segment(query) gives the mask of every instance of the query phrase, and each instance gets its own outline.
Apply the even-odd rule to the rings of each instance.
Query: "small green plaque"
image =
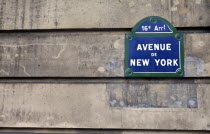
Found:
[[[124,67],[125,77],[184,77],[184,37],[182,33],[177,33],[176,29],[170,22],[163,18],[155,16],[150,16],[152,17],[147,17],[143,19],[137,23],[129,34],[125,34],[125,60]]]

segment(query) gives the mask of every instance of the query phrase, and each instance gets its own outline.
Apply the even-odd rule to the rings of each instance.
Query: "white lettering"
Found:
[[[154,50],[159,50],[159,44],[154,44]]]
[[[141,59],[137,59],[137,66],[141,66]]]
[[[178,62],[177,64],[178,59],[173,59],[173,66],[178,66]]]
[[[172,66],[172,60],[171,59],[167,59],[167,66]]]
[[[155,27],[154,31],[158,31],[158,26],[155,26]]]
[[[138,44],[137,51],[140,50],[142,50],[141,44]]]
[[[149,66],[149,63],[150,59],[130,59],[130,66]]]
[[[142,62],[143,66],[148,66],[149,64],[149,59],[142,59]]]
[[[130,66],[135,66],[135,59],[131,59],[130,62]]]
[[[148,44],[143,44],[143,49],[146,50],[147,50],[147,48]]]
[[[166,50],[171,50],[171,44],[167,43],[169,44],[166,44]]]
[[[155,59],[156,65],[157,66],[161,65],[162,66],[178,66],[178,62],[177,64],[178,60],[179,59]],[[159,63],[160,63],[160,64],[159,65]]]
[[[165,45],[164,44],[160,44],[160,50],[165,50]]]
[[[164,59],[162,59],[160,63],[161,63],[161,66],[165,66],[166,64],[166,60]]]
[[[156,60],[158,59],[155,59],[156,65],[157,67],[159,64],[160,59]]]
[[[169,50],[167,51],[171,50],[171,44],[167,43],[168,44],[138,44],[137,48],[137,52],[139,50],[143,51],[142,50],[146,51],[147,50],[151,51],[156,50],[160,50],[164,51],[165,50]]]
[[[149,44],[149,50],[153,50],[152,45],[154,44]]]

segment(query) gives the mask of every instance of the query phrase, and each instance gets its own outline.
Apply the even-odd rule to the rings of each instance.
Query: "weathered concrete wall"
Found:
[[[191,134],[200,133],[204,134],[203,130],[210,130],[210,48],[210,33],[209,29],[210,25],[210,0],[87,0],[0,0],[0,113],[0,128],[10,128],[14,126],[14,131],[9,130],[4,132],[12,132],[24,128],[24,132],[44,132],[52,132],[57,128],[61,128],[55,132],[62,133],[106,133],[129,134],[141,133],[144,134],[167,134],[171,133],[178,134]],[[181,31],[185,31],[185,78],[123,78],[124,42],[124,35],[140,20],[147,16],[160,16],[168,20]],[[30,128],[37,128],[36,130],[28,129]],[[0,133],[4,131],[0,129]]]
[[[72,32],[74,33],[66,32],[60,32],[58,33],[36,33],[4,34],[0,34],[0,56],[1,60],[0,65],[1,65],[0,76],[3,77],[42,77],[40,76],[48,77],[124,77],[124,38],[125,32]],[[185,77],[206,77],[210,76],[210,51],[209,47],[210,43],[210,33],[186,33],[185,36]]]
[[[0,0],[0,29],[4,30],[21,29],[50,29],[81,28],[131,28],[141,19],[148,16],[161,16],[167,19],[171,22],[177,27],[188,27],[209,26],[209,22],[210,4],[209,0],[143,0],[89,0],[87,1],[81,0],[26,0]]]
[[[129,129],[162,129],[197,130],[208,130],[210,122],[210,109],[209,100],[210,88],[209,81],[201,80],[197,82],[188,81],[176,82],[173,80],[158,81],[154,82],[147,80],[142,81],[136,80],[119,80],[121,81],[110,80],[97,82],[84,80],[79,82],[68,80],[68,82],[50,82],[46,81],[40,82],[0,82],[0,127],[30,127],[53,128],[106,128]],[[156,101],[158,107],[146,106],[129,106],[125,105],[120,107],[115,107],[115,103],[126,104],[123,100],[120,95],[123,91],[127,90],[127,101],[132,102],[136,97],[128,97],[132,95],[133,86],[137,88],[135,90],[141,91],[146,86],[147,94],[137,94],[137,99],[143,99],[149,95],[153,95],[156,91],[156,99],[150,101]],[[143,104],[145,103],[140,101],[135,104]],[[175,108],[166,108],[167,105],[174,107]],[[185,93],[181,91],[186,91],[192,93]],[[167,92],[168,89],[174,92]],[[193,106],[195,107],[189,107],[186,105]],[[117,98],[110,98],[114,96]],[[143,87],[138,85],[144,85]],[[197,100],[192,100],[197,98]]]

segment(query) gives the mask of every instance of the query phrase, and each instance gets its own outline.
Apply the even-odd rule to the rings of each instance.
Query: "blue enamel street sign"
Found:
[[[142,19],[144,20],[139,21],[133,29],[131,33],[125,35],[125,76],[128,77],[184,77],[184,53],[183,34],[176,32],[176,28],[169,22],[161,17],[152,16]]]

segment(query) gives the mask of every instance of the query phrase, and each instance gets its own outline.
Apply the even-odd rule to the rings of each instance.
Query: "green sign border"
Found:
[[[177,33],[176,29],[170,22],[165,19],[161,17],[155,16],[151,16],[143,19],[136,24],[130,33],[125,34],[125,51],[124,68],[124,76],[127,77],[184,77],[184,35],[181,33]],[[129,63],[129,58],[128,60],[129,50],[129,41],[133,39],[133,37],[163,37],[166,36],[171,36],[180,41],[180,55],[181,63],[180,67],[182,67],[175,72],[177,73],[133,73],[133,72],[129,67],[128,69]],[[169,28],[174,32],[170,33],[135,33],[139,27],[140,26],[146,21],[148,21],[148,20],[152,22],[150,23],[156,23],[158,19],[159,20],[163,22],[169,26]]]

